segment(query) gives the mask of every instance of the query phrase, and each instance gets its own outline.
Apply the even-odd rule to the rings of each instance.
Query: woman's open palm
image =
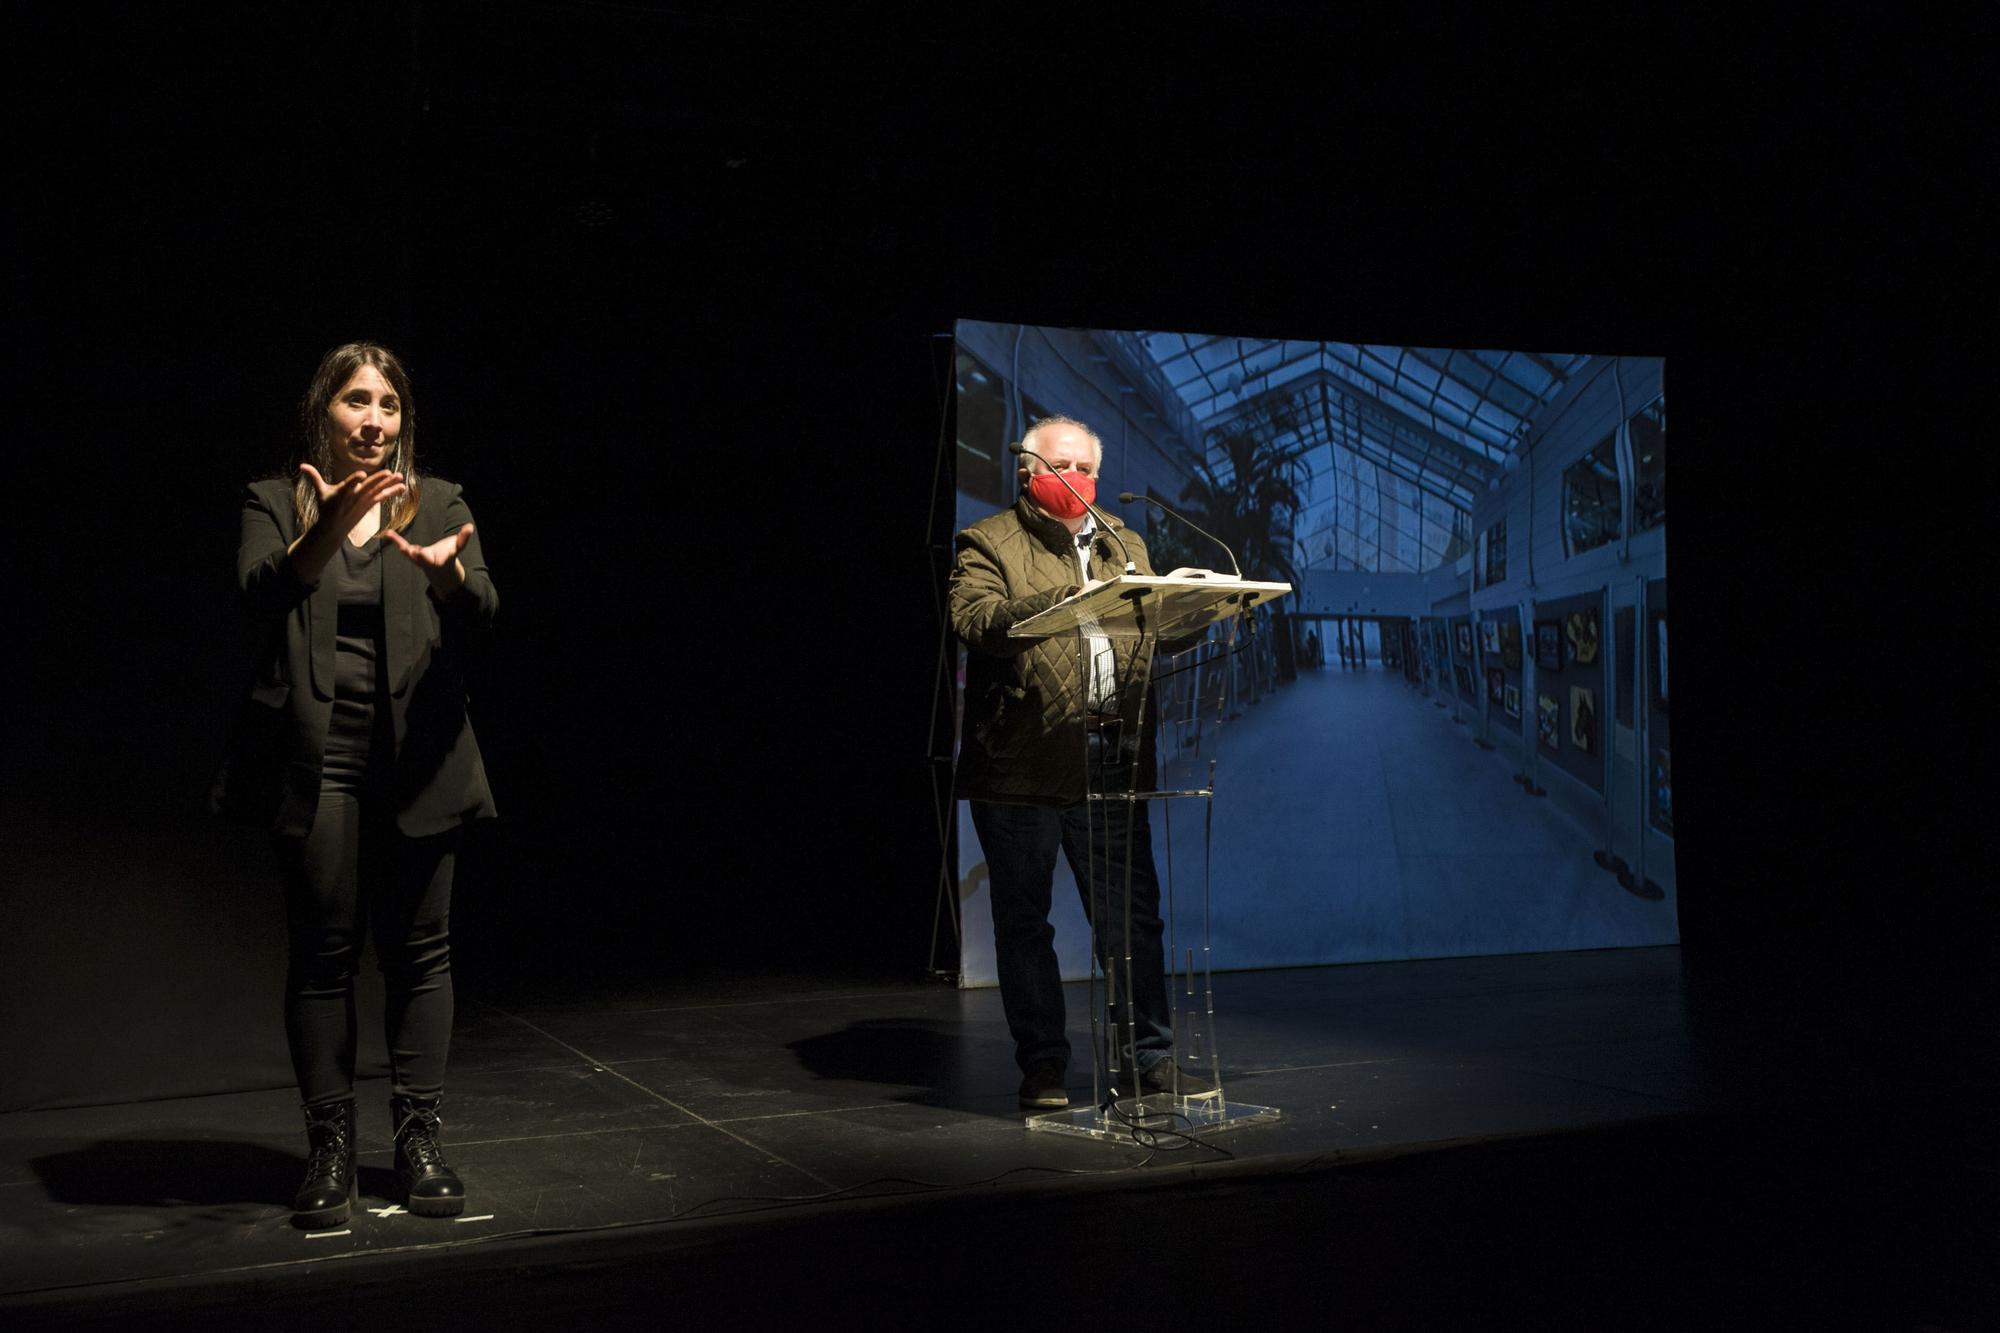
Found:
[[[464,548],[474,530],[474,525],[467,523],[455,532],[427,545],[419,546],[408,541],[398,531],[390,530],[384,534],[402,553],[420,566],[430,570],[442,571],[450,567]]]

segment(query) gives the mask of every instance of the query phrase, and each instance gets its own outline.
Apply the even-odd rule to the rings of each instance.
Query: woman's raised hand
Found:
[[[370,473],[354,472],[337,484],[328,483],[319,471],[310,464],[300,464],[300,471],[318,491],[320,506],[318,519],[286,548],[299,578],[309,584],[316,584],[343,541],[372,508],[403,493],[407,486],[400,475],[386,468]]]
[[[466,574],[458,559],[474,530],[474,525],[468,524],[428,545],[419,546],[410,542],[392,528],[383,535],[423,571],[440,594],[448,594],[464,583]]]
[[[403,493],[407,486],[401,475],[389,468],[366,473],[357,470],[338,483],[329,483],[313,465],[301,463],[300,470],[318,491],[322,522],[331,522],[334,531],[343,538],[370,509]]]
[[[455,532],[425,546],[418,546],[410,542],[395,530],[386,531],[385,537],[414,562],[428,569],[440,569],[454,560],[461,553],[475,528],[468,522]]]

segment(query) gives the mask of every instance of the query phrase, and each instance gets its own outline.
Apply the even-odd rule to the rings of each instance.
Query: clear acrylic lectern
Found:
[[[1111,686],[1100,703],[1115,701],[1116,713],[1097,713],[1098,746],[1084,739],[1093,850],[1114,823],[1131,842],[1132,818],[1113,819],[1113,804],[1157,803],[1167,850],[1160,874],[1165,977],[1175,1065],[1212,1081],[1215,1091],[1190,1096],[1177,1088],[1145,1093],[1132,1066],[1136,1034],[1129,845],[1118,920],[1107,920],[1112,894],[1094,849],[1083,888],[1093,931],[1090,996],[1093,1060],[1091,1104],[1028,1117],[1027,1128],[1129,1143],[1157,1133],[1214,1131],[1278,1119],[1278,1109],[1228,1101],[1222,1078],[1217,1041],[1209,933],[1210,863],[1216,740],[1230,700],[1239,638],[1248,611],[1290,591],[1290,584],[1247,581],[1206,571],[1178,571],[1168,576],[1127,575],[1112,579],[1012,627],[1016,638],[1074,634],[1085,688]],[[1199,802],[1201,883],[1184,957],[1175,889],[1172,807],[1183,801]],[[1215,624],[1221,632],[1171,656],[1160,681],[1163,701],[1154,737],[1146,731],[1158,648],[1202,636]]]

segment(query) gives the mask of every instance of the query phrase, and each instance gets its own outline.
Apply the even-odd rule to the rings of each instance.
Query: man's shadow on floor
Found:
[[[803,1068],[822,1079],[896,1086],[900,1091],[885,1093],[885,1100],[982,1110],[999,1098],[1011,1114],[1014,1088],[1019,1076],[1014,1066],[1011,1042],[967,1033],[964,1023],[905,1018],[857,1020],[840,1030],[793,1041],[787,1044]]]

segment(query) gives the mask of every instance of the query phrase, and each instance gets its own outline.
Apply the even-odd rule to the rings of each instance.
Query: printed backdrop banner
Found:
[[[1441,349],[963,322],[957,327],[957,524],[962,527],[1014,502],[1019,488],[1011,444],[1047,415],[1078,418],[1102,439],[1105,507],[1145,535],[1156,569],[1228,566],[1212,543],[1141,504],[1117,505],[1119,491],[1154,495],[1231,545],[1249,578],[1284,579],[1296,588],[1221,673],[1228,683],[1205,737],[1218,759],[1211,822],[1196,800],[1154,804],[1154,853],[1176,910],[1168,926],[1177,965],[1207,940],[1215,970],[1676,943],[1668,715],[1657,677],[1636,706],[1609,696],[1636,675],[1606,670],[1607,589],[1638,576],[1664,582],[1664,373],[1659,359]],[[962,985],[995,983],[989,873],[965,802],[958,805]],[[1071,869],[1058,855],[1050,916],[1065,978],[1089,975],[1088,925]],[[1601,863],[1608,821],[1644,819],[1644,829],[1613,828],[1613,848],[1644,847],[1643,884],[1624,884]],[[1615,756],[1643,756],[1649,800],[1607,799],[1605,775]],[[1650,528],[1624,534],[1621,477],[1648,488]],[[1162,733],[1163,785],[1199,785],[1203,772],[1174,772],[1182,737],[1172,724]],[[1663,592],[1646,639],[1651,677],[1665,676]],[[1588,494],[1526,485],[1528,451],[1540,477],[1586,476]],[[1417,645],[1417,661],[1384,663],[1385,645]],[[1538,654],[1562,664],[1536,672]]]

